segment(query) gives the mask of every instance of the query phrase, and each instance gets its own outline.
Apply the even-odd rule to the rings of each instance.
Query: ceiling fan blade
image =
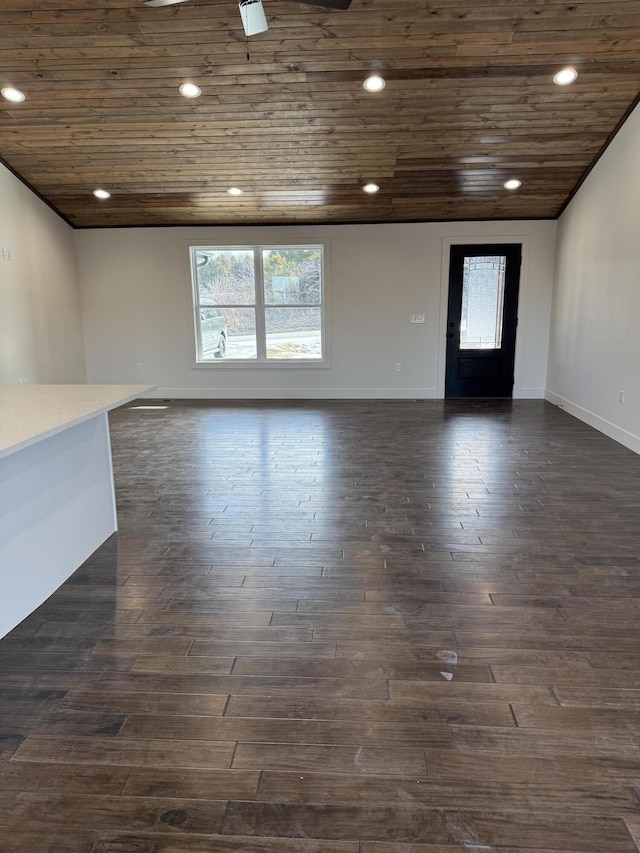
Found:
[[[247,37],[252,36],[265,31],[268,29],[268,25],[262,4],[262,0],[240,0],[239,7],[244,31]]]
[[[144,5],[147,5],[153,7],[161,7],[179,4],[180,3],[187,2],[187,0],[143,0]]]
[[[292,0],[292,2],[298,2],[309,5],[330,9],[346,10],[350,7],[352,0]]]

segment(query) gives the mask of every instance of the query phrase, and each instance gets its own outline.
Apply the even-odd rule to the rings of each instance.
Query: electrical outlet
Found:
[[[619,402],[620,404],[624,404],[625,402],[625,394],[624,390],[620,390],[619,395]]]
[[[138,373],[142,373],[143,371],[143,367],[141,363],[137,363],[136,368],[136,369]]]
[[[402,367],[400,362],[397,362],[395,366],[396,373],[397,372],[401,372]]]
[[[13,259],[13,252],[10,248],[2,247],[2,259],[5,260],[9,261]]]
[[[410,314],[410,324],[424,324],[426,321],[425,314]]]

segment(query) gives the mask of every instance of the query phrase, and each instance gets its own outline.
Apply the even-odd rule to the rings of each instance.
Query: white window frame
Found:
[[[304,242],[227,244],[188,244],[188,264],[189,276],[191,349],[193,367],[207,369],[232,369],[236,367],[301,369],[330,367],[329,358],[328,312],[329,304],[327,266],[328,249],[327,243]],[[201,330],[199,319],[200,310],[217,306],[200,304],[195,258],[198,251],[252,251],[254,255],[255,285],[255,303],[238,307],[256,309],[256,333],[257,357],[244,359],[232,358],[202,360],[200,340]],[[272,251],[304,248],[319,249],[321,254],[321,305],[304,306],[299,303],[281,304],[272,307],[284,308],[319,307],[321,316],[321,357],[296,359],[286,358],[267,358],[266,345],[265,308],[270,306],[265,305],[262,254],[265,250]]]

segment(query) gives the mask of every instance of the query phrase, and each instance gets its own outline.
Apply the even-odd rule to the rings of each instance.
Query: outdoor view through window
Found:
[[[191,247],[191,262],[194,298],[197,362],[204,363],[219,361],[250,360],[261,362],[285,360],[323,361],[323,246],[292,246],[286,247]]]

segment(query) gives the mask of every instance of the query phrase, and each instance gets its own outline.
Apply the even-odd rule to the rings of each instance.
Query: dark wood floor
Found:
[[[541,400],[497,403],[387,402],[216,404],[171,402],[166,410],[124,409],[111,416],[120,531],[40,609],[0,643],[0,849],[4,852],[235,853],[637,853],[640,833],[640,458]]]

